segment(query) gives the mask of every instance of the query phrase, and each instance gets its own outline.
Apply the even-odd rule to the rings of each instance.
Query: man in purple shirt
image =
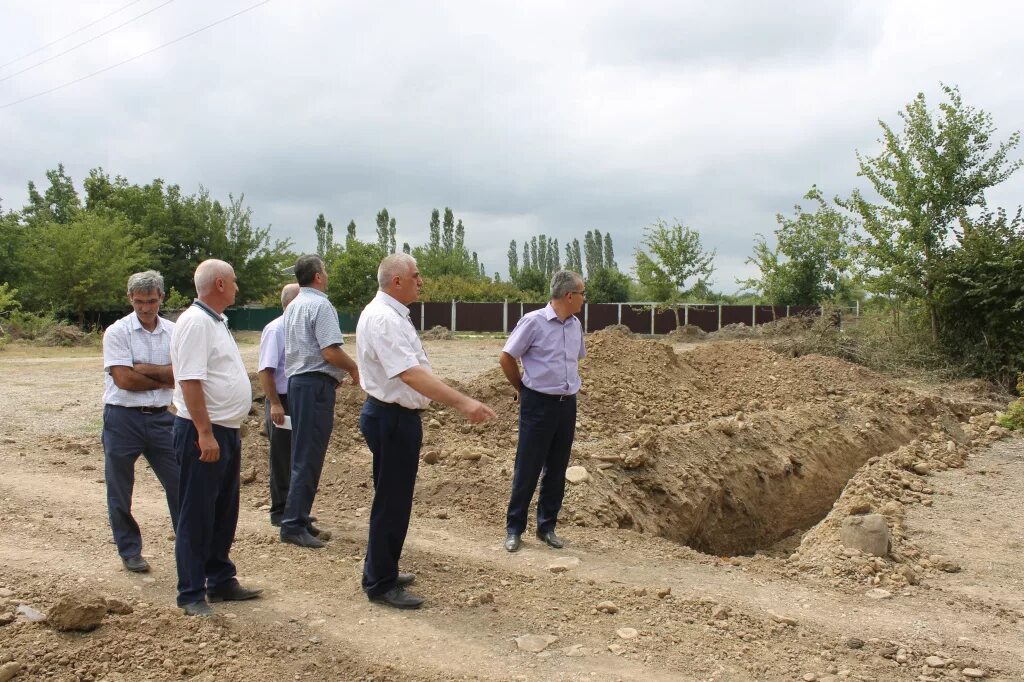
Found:
[[[291,462],[291,429],[284,427],[284,418],[288,414],[287,395],[288,379],[285,372],[285,336],[282,315],[268,323],[262,331],[259,351],[258,370],[260,383],[266,396],[265,407],[265,420],[269,443],[269,485],[271,501],[270,520],[272,525],[280,527],[290,482]],[[281,305],[284,310],[298,294],[300,290],[298,283],[289,283],[281,290]]]
[[[585,300],[584,283],[579,274],[563,270],[554,274],[550,283],[551,301],[545,308],[527,314],[521,318],[506,343],[500,357],[501,368],[516,392],[515,398],[520,404],[519,436],[511,495],[507,513],[505,549],[513,553],[521,547],[521,536],[526,527],[530,503],[540,478],[536,532],[538,539],[557,549],[563,548],[563,542],[554,532],[564,495],[566,471],[574,436],[576,417],[576,395],[581,385],[577,362],[585,355],[582,325],[576,316],[581,310]],[[522,375],[517,361],[522,361]]]

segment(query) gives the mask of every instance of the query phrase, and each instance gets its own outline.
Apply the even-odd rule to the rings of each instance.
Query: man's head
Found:
[[[583,281],[581,276],[574,272],[566,270],[560,270],[553,275],[550,283],[551,301],[561,307],[569,314],[576,314],[581,311],[585,300],[585,290]]]
[[[219,313],[234,303],[238,290],[237,279],[232,266],[224,261],[215,259],[209,259],[200,263],[194,274],[194,281],[198,298],[214,310]]]
[[[141,323],[148,328],[155,324],[164,295],[164,279],[158,271],[149,270],[144,272],[136,273],[129,277],[127,287],[127,294],[135,312]]]
[[[411,255],[403,253],[395,253],[384,258],[379,265],[377,277],[380,290],[391,296],[404,305],[408,305],[418,299],[423,283],[416,261]]]
[[[300,287],[298,283],[289,283],[282,288],[281,295],[281,301],[282,309],[285,309],[293,301],[300,291]]]
[[[294,270],[297,283],[302,287],[311,287],[325,292],[327,285],[327,276],[324,261],[319,255],[313,254],[301,256],[297,259]]]

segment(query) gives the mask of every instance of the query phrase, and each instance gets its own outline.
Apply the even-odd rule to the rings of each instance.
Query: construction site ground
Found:
[[[1024,567],[1018,555],[1024,541],[1024,441],[992,424],[1005,399],[979,383],[924,385],[889,378],[834,358],[794,354],[754,339],[666,343],[613,330],[589,335],[572,466],[558,532],[568,541],[563,551],[545,547],[528,531],[518,554],[503,550],[504,518],[516,446],[516,408],[497,364],[502,338],[427,341],[434,372],[494,407],[499,418],[471,427],[451,409],[436,405],[424,414],[425,438],[413,514],[401,570],[417,573],[415,590],[428,600],[421,611],[400,611],[369,603],[359,588],[372,488],[369,453],[358,431],[359,388],[340,387],[334,431],[313,513],[334,536],[321,551],[281,544],[268,518],[267,453],[258,392],[244,436],[240,519],[233,554],[243,585],[265,589],[259,601],[215,604],[212,619],[187,618],[175,606],[174,538],[161,488],[140,458],[133,504],[153,571],[142,576],[123,570],[107,523],[101,442],[102,359],[98,348],[49,349],[12,345],[0,352],[0,678],[71,680],[942,680],[1024,678]],[[883,558],[851,550],[839,539],[845,518],[875,514],[885,518],[892,544]],[[59,601],[108,606],[99,626],[87,632],[60,630],[51,616]],[[239,343],[250,371],[255,370],[258,337],[246,333]]]

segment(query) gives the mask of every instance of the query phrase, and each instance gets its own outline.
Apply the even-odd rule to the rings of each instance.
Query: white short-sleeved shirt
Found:
[[[285,346],[284,317],[280,316],[267,324],[262,331],[260,345],[257,371],[261,372],[266,369],[272,370],[277,393],[282,395],[287,394],[288,379],[285,370],[286,359],[285,354]]]
[[[397,375],[411,368],[421,366],[431,372],[431,367],[415,329],[409,317],[408,308],[386,293],[378,291],[375,297],[362,311],[357,326],[357,355],[361,386],[366,393],[383,402],[395,403],[410,409],[424,409],[429,405],[430,400],[404,383]]]
[[[318,372],[331,376],[340,383],[346,372],[329,363],[323,358],[321,350],[330,346],[344,344],[337,312],[324,293],[312,287],[301,287],[300,292],[284,311],[286,365],[285,372],[288,377],[298,374]]]
[[[170,344],[174,323],[158,316],[156,328],[151,332],[143,327],[136,313],[132,312],[109,326],[104,333],[103,342],[105,385],[103,399],[105,404],[133,407],[163,407],[171,404],[173,391],[169,389],[159,389],[135,391],[120,388],[115,384],[110,369],[115,366],[134,367],[136,363],[159,365],[170,364]]]
[[[181,380],[201,380],[207,409],[211,423],[230,428],[239,428],[252,405],[252,389],[248,375],[236,343],[226,325],[226,318],[197,301],[180,315],[173,331],[170,349],[170,355],[176,382],[173,399],[179,417],[191,419],[186,406],[180,384]]]

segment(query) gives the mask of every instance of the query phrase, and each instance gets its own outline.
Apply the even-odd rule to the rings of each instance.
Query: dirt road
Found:
[[[595,523],[596,514],[565,525],[566,550],[553,551],[532,540],[514,556],[502,551],[501,510],[468,511],[474,498],[495,505],[482,491],[458,489],[458,478],[471,464],[425,469],[402,569],[417,572],[417,590],[429,599],[421,612],[399,612],[369,604],[358,587],[370,497],[368,453],[353,437],[350,420],[339,424],[315,512],[336,535],[325,550],[316,553],[281,544],[265,513],[264,439],[252,430],[247,438],[243,503],[234,555],[243,582],[266,589],[262,600],[217,606],[212,620],[185,619],[174,606],[175,578],[171,530],[160,487],[140,459],[134,505],[154,572],[142,577],[122,570],[107,527],[99,432],[102,360],[95,350],[29,352],[16,348],[0,353],[0,525],[0,623],[21,604],[46,613],[64,593],[86,591],[127,603],[131,613],[110,613],[92,633],[64,634],[20,615],[0,627],[0,667],[17,663],[21,679],[114,680],[212,679],[579,680],[815,680],[1024,679],[1024,569],[1019,561],[1024,493],[1024,440],[1008,439],[970,453],[966,466],[928,475],[928,504],[909,505],[903,523],[907,540],[926,554],[954,559],[961,571],[931,573],[918,584],[887,586],[887,598],[868,596],[875,584],[803,569],[780,550],[726,558],[700,553],[656,533]],[[466,382],[494,363],[500,340],[430,342],[427,347],[438,374]],[[507,447],[488,468],[472,470],[501,490],[507,483],[500,472],[511,464]],[[242,342],[243,353],[254,370],[256,346]],[[589,500],[571,491],[566,511]],[[452,419],[439,432],[462,428]]]

